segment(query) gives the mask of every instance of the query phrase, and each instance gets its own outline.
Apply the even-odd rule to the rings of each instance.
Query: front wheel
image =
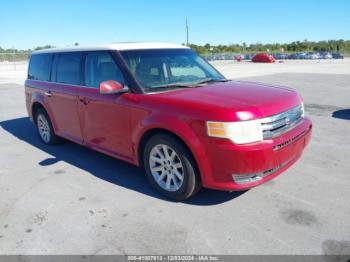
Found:
[[[169,198],[179,201],[185,200],[196,193],[200,189],[201,185],[195,162],[189,150],[177,139],[169,135],[163,134],[152,136],[145,146],[143,156],[143,163],[150,183],[160,192]]]

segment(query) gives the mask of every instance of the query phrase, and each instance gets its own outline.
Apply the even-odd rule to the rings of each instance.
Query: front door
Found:
[[[84,141],[89,146],[105,153],[125,159],[130,161],[132,153],[131,149],[130,126],[130,110],[128,105],[128,101],[125,97],[125,93],[106,95],[99,94],[99,84],[104,81],[109,80],[115,80],[121,83],[125,83],[123,76],[110,53],[106,51],[96,51],[87,53],[85,64],[85,83],[86,87],[81,87],[79,91],[78,104],[80,119]]]

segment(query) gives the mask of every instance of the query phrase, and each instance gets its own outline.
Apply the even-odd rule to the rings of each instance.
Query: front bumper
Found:
[[[264,183],[279,175],[296,162],[302,154],[303,150],[310,140],[312,129],[312,123],[307,117],[300,124],[291,130],[275,138],[256,143],[244,145],[234,145],[231,141],[224,139],[216,139],[214,138],[206,139],[207,157],[206,169],[202,178],[202,182],[204,187],[222,190],[245,190]]]

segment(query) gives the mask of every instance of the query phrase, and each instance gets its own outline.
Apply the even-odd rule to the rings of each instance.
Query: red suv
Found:
[[[166,196],[176,200],[184,200],[197,192],[201,186],[221,190],[245,190],[263,183],[277,176],[298,160],[310,138],[312,126],[311,121],[304,116],[304,108],[300,95],[293,90],[283,87],[225,79],[217,70],[189,48],[179,45],[143,43],[124,43],[104,46],[41,50],[33,53],[30,60],[28,77],[25,83],[26,103],[29,115],[36,125],[41,139],[45,144],[54,144],[64,138],[144,168],[151,184]]]

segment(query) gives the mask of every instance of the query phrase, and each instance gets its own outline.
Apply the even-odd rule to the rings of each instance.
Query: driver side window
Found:
[[[113,80],[117,81],[122,84],[125,84],[125,81],[121,71],[117,65],[114,61],[110,53],[102,51],[103,52],[93,52],[89,53],[86,57],[85,70],[85,85],[89,87],[99,88],[101,82],[109,80]]]

